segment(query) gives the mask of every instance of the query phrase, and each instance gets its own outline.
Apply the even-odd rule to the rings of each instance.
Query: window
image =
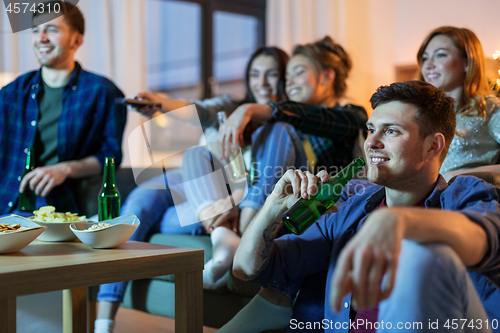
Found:
[[[228,94],[236,100],[245,96],[244,75],[247,60],[256,49],[264,44],[265,0],[148,0],[147,30],[148,88],[152,91],[164,92],[174,99],[202,99],[222,94]],[[198,143],[197,130],[191,131],[173,119],[161,117],[161,121],[151,123],[152,146],[158,151],[180,151]]]

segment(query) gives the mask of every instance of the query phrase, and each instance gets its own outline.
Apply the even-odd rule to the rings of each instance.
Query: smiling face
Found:
[[[70,68],[74,62],[74,53],[81,43],[81,35],[69,28],[62,15],[50,21],[36,25],[32,29],[32,41],[35,54],[41,65],[50,68],[57,69]],[[37,21],[42,22],[47,19],[46,15],[39,15],[34,20],[35,25]]]
[[[457,100],[459,99],[463,89],[465,77],[465,73],[467,68],[467,61],[461,56],[460,52],[451,39],[444,35],[435,35],[430,41],[425,49],[422,58],[421,73],[425,81],[435,86],[444,90],[450,96]]]
[[[424,139],[421,137],[418,124],[415,120],[417,110],[415,106],[409,104],[398,102],[390,102],[376,107],[367,123],[369,135],[365,142],[365,151],[367,159],[368,170],[367,175],[368,180],[380,185],[383,185],[393,189],[403,189],[411,183],[413,179],[419,179],[418,176],[423,170],[424,158]]]
[[[266,55],[260,55],[253,60],[249,71],[249,85],[251,92],[257,103],[262,104],[268,103],[277,100],[277,94],[279,78],[279,72],[278,63],[274,57]]]
[[[317,69],[313,62],[307,57],[301,54],[293,56],[288,63],[286,73],[286,91],[288,96],[291,101],[305,103],[320,105],[333,96],[334,94],[331,80],[324,80],[324,76]]]

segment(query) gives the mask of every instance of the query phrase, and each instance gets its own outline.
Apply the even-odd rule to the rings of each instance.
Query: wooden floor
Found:
[[[120,307],[115,321],[116,325],[113,333],[174,333],[175,331],[174,326],[175,324],[173,319],[152,315],[146,313],[131,309]],[[213,328],[204,327],[203,333],[212,333],[217,330]]]

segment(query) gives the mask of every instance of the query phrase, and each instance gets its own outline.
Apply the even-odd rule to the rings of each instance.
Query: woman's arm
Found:
[[[291,102],[279,102],[275,103],[269,103],[272,109],[272,120],[287,122],[294,126],[296,129],[308,134],[325,137],[336,140],[357,137],[360,128],[366,133],[366,128],[367,114],[364,108],[350,104],[328,108],[315,105]]]

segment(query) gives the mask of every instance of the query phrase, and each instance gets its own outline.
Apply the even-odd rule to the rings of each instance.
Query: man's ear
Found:
[[[429,135],[424,141],[424,146],[426,149],[425,154],[429,157],[440,157],[443,150],[444,150],[445,144],[445,138],[443,134],[441,133],[436,133]]]
[[[76,36],[73,42],[73,43],[72,47],[75,52],[81,45],[82,45],[84,40],[83,39],[83,35],[79,33],[76,33]]]

